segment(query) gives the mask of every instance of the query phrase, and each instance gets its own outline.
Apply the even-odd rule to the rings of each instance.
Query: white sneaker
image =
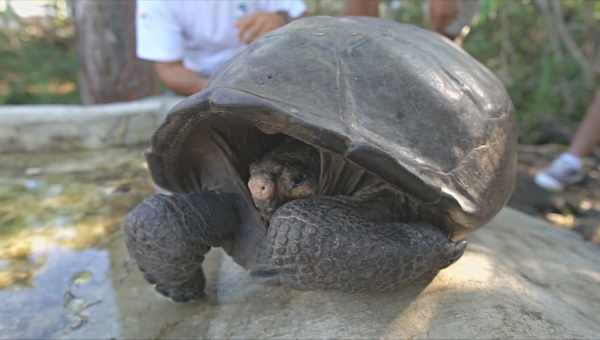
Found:
[[[556,191],[562,191],[566,186],[574,184],[584,179],[585,173],[581,160],[576,156],[569,154],[562,154],[547,167],[536,174],[534,180],[537,185],[547,190]]]

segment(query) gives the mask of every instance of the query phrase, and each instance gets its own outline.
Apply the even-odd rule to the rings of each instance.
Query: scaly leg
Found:
[[[130,255],[134,258],[147,281],[154,285],[158,292],[178,302],[183,302],[199,298],[204,294],[205,278],[201,267],[204,257],[211,247],[221,246],[233,237],[240,223],[235,202],[237,196],[230,194],[219,194],[212,191],[186,194],[176,194],[169,196],[157,194],[146,199],[128,214],[124,222],[127,239],[127,247]]]
[[[466,247],[466,241],[452,242],[443,231],[430,225],[422,223],[376,223],[366,220],[355,207],[345,203],[343,197],[322,197],[291,201],[276,211],[272,218],[267,237],[258,257],[258,265],[254,268],[252,275],[269,283],[280,283],[298,289],[336,289],[346,291],[389,291],[430,274],[435,274],[461,257]]]

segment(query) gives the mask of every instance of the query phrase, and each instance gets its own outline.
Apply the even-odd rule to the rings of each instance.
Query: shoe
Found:
[[[547,167],[536,174],[534,180],[537,185],[547,190],[554,191],[562,191],[566,187],[581,181],[585,176],[585,172],[579,158],[570,154],[562,154]]]

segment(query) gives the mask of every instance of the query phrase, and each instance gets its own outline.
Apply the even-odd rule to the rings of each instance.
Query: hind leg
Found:
[[[178,302],[183,302],[199,298],[204,294],[205,279],[202,268],[204,257],[211,247],[222,246],[235,233],[239,224],[239,218],[235,206],[235,195],[207,192],[199,193],[166,195],[156,194],[146,199],[128,214],[124,222],[127,239],[127,246],[129,253],[136,261],[146,280],[155,286],[158,292]]]
[[[324,198],[297,200],[280,207],[273,216],[266,240],[259,254],[258,266],[252,271],[252,275],[268,282],[279,283],[299,289],[336,289],[346,291],[389,291],[430,274],[435,273],[457,260],[465,251],[466,241],[453,242],[439,229],[427,224],[386,223],[382,224],[373,223],[361,217],[354,207],[350,208],[341,199]]]

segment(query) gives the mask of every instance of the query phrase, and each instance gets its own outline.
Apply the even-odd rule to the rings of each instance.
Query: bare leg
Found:
[[[581,158],[589,155],[592,151],[594,147],[600,143],[600,90],[598,90],[591,104],[588,109],[583,121],[580,124],[575,135],[570,147],[569,152],[570,153]]]
[[[563,190],[567,186],[579,182],[585,178],[585,173],[581,158],[588,156],[596,145],[600,142],[600,89],[596,94],[583,120],[580,124],[569,148],[568,152],[562,154],[557,158],[547,167],[535,175],[534,179],[536,183],[543,188],[550,190],[557,191]]]
[[[462,3],[458,0],[429,0],[429,13],[432,29],[433,31],[442,35],[447,36],[446,30],[451,23],[455,20],[460,13]]]
[[[346,0],[345,4],[344,15],[349,16],[366,16],[379,17],[379,0]]]

